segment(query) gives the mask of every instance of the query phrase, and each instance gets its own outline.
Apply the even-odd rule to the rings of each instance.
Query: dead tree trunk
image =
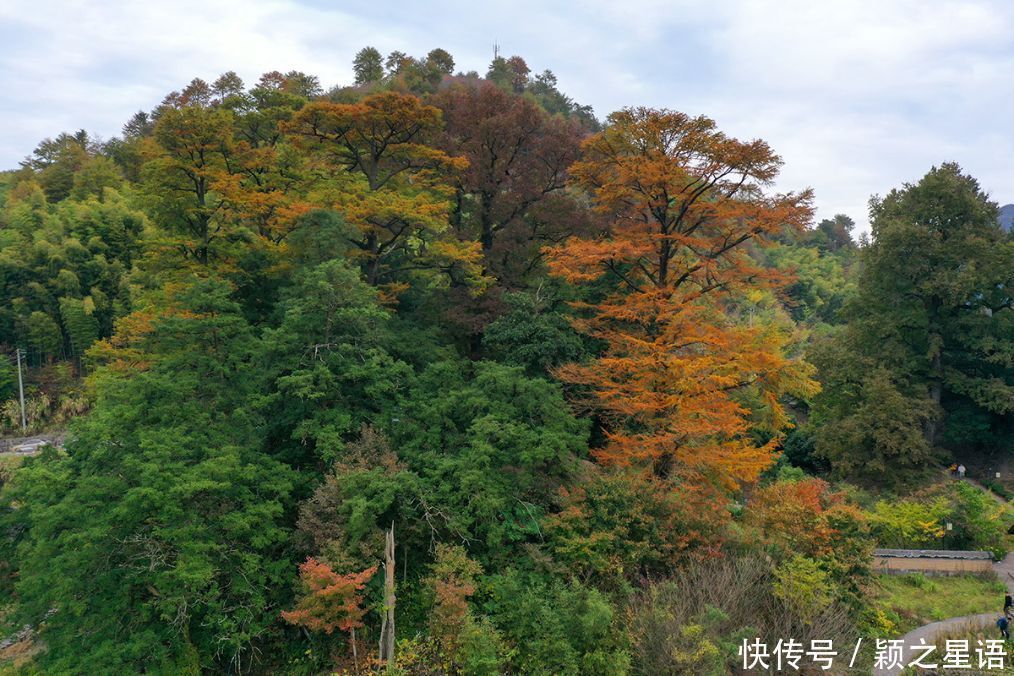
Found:
[[[395,620],[394,615],[396,599],[395,592],[395,556],[394,523],[386,534],[385,557],[385,594],[379,650],[379,658],[387,664],[388,668],[393,667],[395,644]]]

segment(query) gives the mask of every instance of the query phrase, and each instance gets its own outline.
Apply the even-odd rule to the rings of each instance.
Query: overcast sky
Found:
[[[593,108],[599,117],[630,104],[665,107],[713,117],[721,129],[740,138],[764,138],[785,160],[780,189],[814,188],[820,217],[846,212],[865,228],[868,197],[918,178],[934,164],[955,159],[1002,204],[1014,200],[1014,156],[1010,121],[1014,107],[1014,2],[996,1],[898,0],[739,0],[703,2],[639,0],[468,2],[327,2],[323,0],[137,0],[130,2],[94,0],[0,0],[0,168],[13,168],[44,137],[83,128],[108,139],[138,109],[150,110],[166,94],[198,76],[210,81],[223,71],[235,70],[250,84],[264,71],[295,69],[318,75],[325,86],[351,82],[351,59],[363,45],[420,56],[437,46],[452,52],[459,69],[485,72],[496,41],[504,55],[521,54],[533,70],[553,69],[562,91]]]

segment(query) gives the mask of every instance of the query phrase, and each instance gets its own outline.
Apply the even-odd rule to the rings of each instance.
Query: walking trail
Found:
[[[903,655],[906,662],[922,654],[913,650],[913,646],[919,646],[922,638],[926,644],[933,644],[937,636],[944,632],[957,631],[969,627],[988,630],[1002,613],[998,599],[998,609],[988,613],[952,618],[924,625],[904,635],[901,639],[905,645]],[[1014,595],[1014,552],[1009,552],[1003,560],[994,563],[993,567],[998,579],[1005,583],[1009,592]],[[893,676],[902,672],[902,666],[893,668],[875,668],[873,672],[875,676]],[[999,639],[999,633],[997,629],[994,636]]]
[[[1008,501],[1001,496],[989,489],[978,481],[968,476],[964,476],[959,479],[977,488],[1001,504],[1007,504]],[[949,479],[953,480],[954,478],[948,469],[942,470]]]

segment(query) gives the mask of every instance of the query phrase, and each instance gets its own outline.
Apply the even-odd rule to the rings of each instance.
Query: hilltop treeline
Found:
[[[779,193],[773,187],[782,161],[764,141],[732,139],[709,118],[633,106],[602,119],[561,92],[550,70],[534,76],[522,57],[496,58],[485,75],[458,72],[444,49],[419,58],[365,48],[354,57],[355,83],[325,90],[311,74],[272,72],[250,87],[234,73],[191,83],[102,143],[83,131],[45,140],[0,187],[0,344],[27,351],[31,424],[36,430],[73,420],[65,450],[48,450],[3,478],[3,584],[10,620],[37,628],[37,667],[48,672],[318,672],[376,668],[382,659],[408,673],[702,673],[734,665],[741,636],[828,638],[890,633],[891,621],[870,602],[869,552],[874,542],[1002,549],[1003,526],[992,502],[971,488],[933,488],[897,504],[831,483],[844,478],[880,489],[902,486],[957,458],[995,458],[1011,452],[1014,399],[1013,243],[996,225],[996,205],[953,163],[871,202],[871,235],[856,242],[853,221],[843,214],[814,224],[811,192]],[[6,429],[20,427],[13,370],[4,365],[0,379]],[[924,516],[914,532],[899,512]],[[690,584],[711,579],[715,594]]]

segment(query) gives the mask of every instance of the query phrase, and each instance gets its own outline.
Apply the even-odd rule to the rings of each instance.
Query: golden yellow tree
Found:
[[[779,440],[777,433],[789,423],[779,396],[814,391],[810,367],[790,356],[791,333],[774,321],[746,321],[736,309],[743,291],[777,286],[777,275],[756,265],[743,245],[760,241],[787,227],[801,227],[811,218],[810,193],[773,195],[766,192],[782,162],[763,141],[742,142],[718,132],[712,120],[671,111],[640,108],[613,113],[606,128],[584,142],[582,159],[570,168],[577,185],[590,192],[596,208],[605,215],[609,227],[596,237],[574,238],[548,250],[551,271],[571,282],[613,281],[602,300],[583,306],[578,328],[606,342],[606,352],[591,363],[562,366],[557,376],[590,391],[607,424],[608,444],[596,454],[603,463],[640,466],[658,475],[705,479],[730,488],[754,479],[771,462]],[[762,428],[773,436],[759,443],[753,433]]]
[[[315,151],[321,167],[330,171],[333,179],[324,197],[358,229],[358,235],[351,240],[356,254],[361,258],[365,280],[375,286],[391,281],[401,272],[422,269],[435,269],[475,276],[481,268],[481,251],[476,243],[463,243],[449,235],[448,211],[453,190],[448,176],[467,167],[467,160],[450,156],[428,143],[442,126],[441,111],[411,95],[387,92],[369,96],[354,104],[314,102],[300,110],[286,128],[303,147]]]

